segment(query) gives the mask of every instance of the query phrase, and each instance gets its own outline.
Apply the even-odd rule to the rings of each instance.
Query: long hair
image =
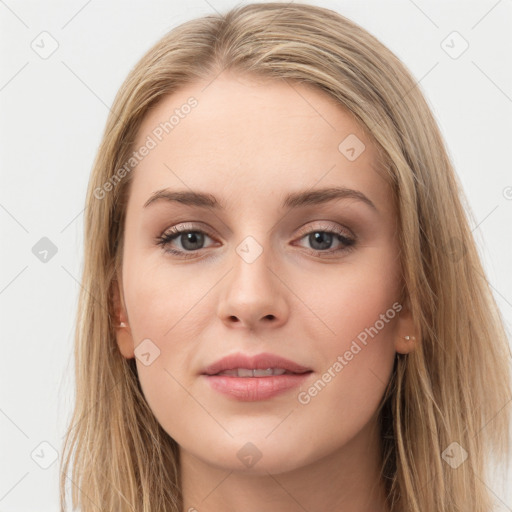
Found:
[[[84,243],[85,255],[77,314],[75,340],[76,404],[66,435],[61,461],[60,494],[62,511],[66,508],[65,488],[70,485],[73,508],[80,506],[80,511],[182,511],[178,444],[159,426],[142,393],[134,359],[126,360],[119,351],[115,339],[112,291],[121,267],[125,213],[133,172],[119,171],[134,151],[135,136],[145,116],[160,100],[192,82],[214,79],[223,69],[315,87],[349,110],[380,151],[382,171],[391,185],[398,218],[400,257],[405,296],[410,305],[419,339],[415,350],[396,359],[392,376],[379,408],[382,443],[382,477],[385,483],[390,511],[489,512],[492,506],[490,483],[491,466],[509,460],[510,351],[504,324],[488,284],[468,222],[472,215],[433,116],[418,85],[403,63],[383,44],[354,22],[331,10],[305,4],[271,2],[237,7],[222,15],[208,15],[177,26],[156,43],[132,69],[115,98],[91,174],[86,199]]]

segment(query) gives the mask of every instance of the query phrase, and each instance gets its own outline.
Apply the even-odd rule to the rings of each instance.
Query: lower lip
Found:
[[[277,376],[261,377],[236,377],[221,375],[205,375],[211,387],[215,390],[219,392],[241,401],[253,401],[266,400],[298,386],[304,382],[309,377],[312,372],[298,374],[285,374]]]

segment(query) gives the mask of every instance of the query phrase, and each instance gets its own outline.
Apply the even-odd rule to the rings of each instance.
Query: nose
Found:
[[[233,267],[224,281],[218,308],[218,315],[225,324],[231,328],[247,329],[253,331],[270,327],[275,328],[285,323],[289,313],[289,307],[286,294],[287,289],[278,273],[274,268],[268,256],[269,250],[264,250],[254,259],[246,256],[243,252],[236,252],[233,256]]]

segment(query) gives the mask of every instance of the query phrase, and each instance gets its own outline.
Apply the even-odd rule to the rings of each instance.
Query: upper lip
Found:
[[[225,357],[204,368],[202,373],[208,375],[214,375],[225,370],[230,370],[239,368],[250,369],[258,369],[281,368],[294,373],[302,373],[311,371],[311,369],[300,365],[292,361],[271,353],[262,353],[252,356],[241,353],[235,353]]]

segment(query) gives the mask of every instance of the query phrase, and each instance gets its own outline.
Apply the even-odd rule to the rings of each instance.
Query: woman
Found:
[[[207,511],[228,510],[491,511],[490,465],[507,460],[510,392],[509,349],[504,329],[475,247],[462,204],[464,199],[435,121],[413,78],[396,56],[362,28],[333,11],[303,4],[265,3],[234,8],[224,16],[209,16],[179,25],[155,45],[132,70],[115,99],[90,180],[87,198],[84,271],[76,336],[77,400],[62,459],[61,501],[71,479],[73,504],[82,510]]]

